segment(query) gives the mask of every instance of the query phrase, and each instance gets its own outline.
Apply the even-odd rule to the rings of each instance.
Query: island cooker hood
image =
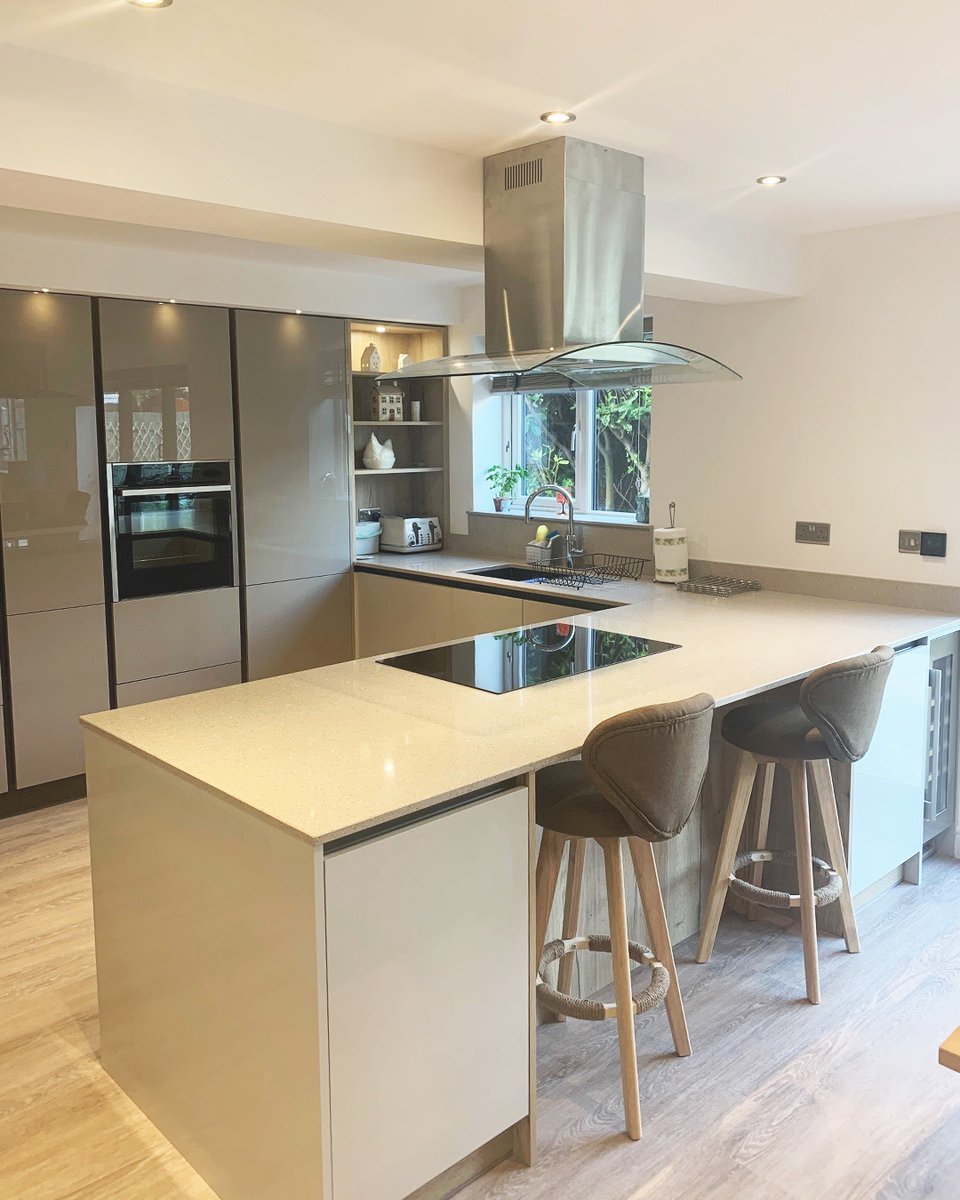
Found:
[[[704,354],[683,347],[655,342],[644,336],[643,299],[644,231],[643,158],[581,140],[560,137],[488,157],[484,161],[484,238],[486,353],[416,362],[381,377],[392,381],[478,375],[494,375],[494,390],[524,392],[564,388],[622,387],[741,379],[736,372]]]

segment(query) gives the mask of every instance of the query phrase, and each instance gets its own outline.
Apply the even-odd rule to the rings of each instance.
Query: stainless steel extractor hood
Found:
[[[740,375],[712,358],[692,350],[644,339],[643,310],[644,204],[642,157],[564,136],[484,159],[484,233],[486,353],[459,357],[453,356],[411,364],[382,378],[394,380],[492,374],[497,390],[528,391],[562,387],[609,387],[739,379]]]

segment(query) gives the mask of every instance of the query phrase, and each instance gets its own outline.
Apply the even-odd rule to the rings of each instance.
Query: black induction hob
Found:
[[[678,648],[675,644],[560,621],[544,625],[530,626],[377,660],[385,665],[496,694],[502,694],[640,659]]]

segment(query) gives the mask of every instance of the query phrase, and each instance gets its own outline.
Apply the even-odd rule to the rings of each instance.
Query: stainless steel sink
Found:
[[[506,564],[496,566],[463,570],[462,573],[503,580],[534,583],[544,581],[544,575],[542,571],[532,567],[513,564]]]

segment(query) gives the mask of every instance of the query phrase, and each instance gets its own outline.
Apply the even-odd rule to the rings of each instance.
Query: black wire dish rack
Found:
[[[586,586],[595,586],[611,582],[617,582],[629,580],[638,581],[642,578],[643,570],[649,559],[638,557],[608,554],[577,555],[572,567],[559,563],[544,564],[539,568],[545,581],[561,586],[579,590]]]

